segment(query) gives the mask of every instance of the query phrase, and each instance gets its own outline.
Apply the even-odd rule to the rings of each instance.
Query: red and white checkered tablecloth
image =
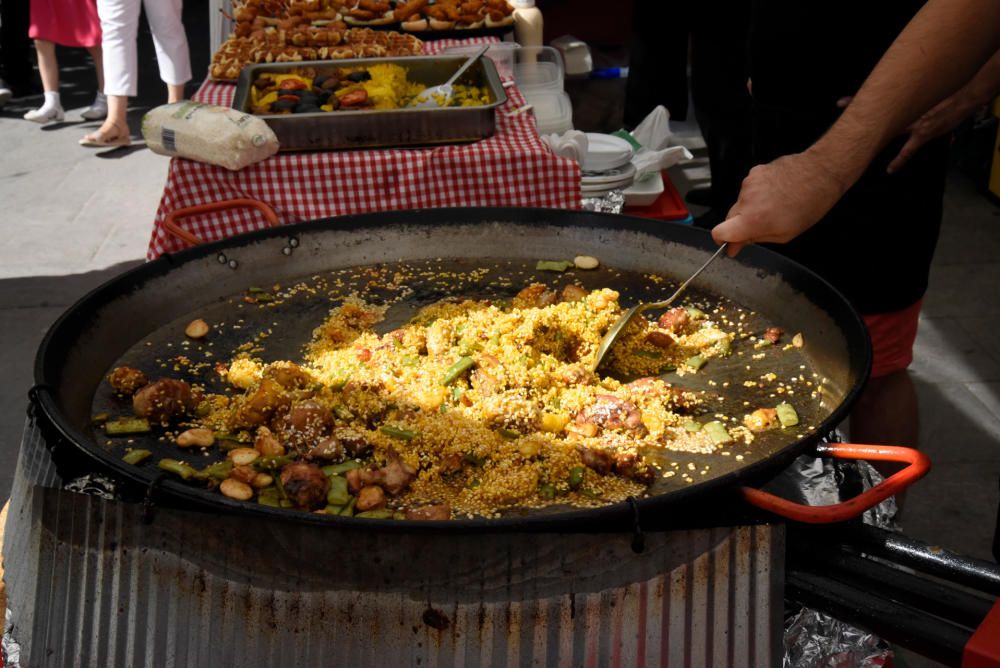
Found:
[[[526,103],[516,87],[508,87],[508,103],[498,109],[495,135],[476,143],[423,149],[362,150],[280,154],[237,172],[184,159],[172,158],[147,253],[148,260],[184,248],[186,244],[165,230],[162,224],[167,214],[182,208],[240,198],[256,199],[273,206],[282,225],[337,215],[415,208],[468,206],[516,206],[558,208],[579,208],[581,199],[579,166],[576,162],[553,155],[539,139],[531,113],[507,114]],[[211,241],[262,228],[267,223],[256,209],[242,208],[181,218],[177,223],[203,241]],[[207,80],[193,99],[229,107],[235,92],[235,85]],[[425,52],[432,54],[453,45],[485,42],[491,38],[475,38],[467,40],[444,40],[425,43]]]

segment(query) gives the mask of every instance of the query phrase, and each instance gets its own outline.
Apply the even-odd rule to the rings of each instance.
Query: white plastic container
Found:
[[[493,61],[501,78],[505,80],[513,79],[516,58],[515,53],[521,48],[518,44],[511,42],[499,42],[491,45],[485,55]],[[452,46],[443,50],[442,55],[470,56],[478,52],[482,45],[470,45],[466,46]]]
[[[559,51],[551,47],[522,47],[514,51],[514,79],[521,92],[538,91],[559,92],[563,91],[564,73],[564,67],[562,57]]]
[[[569,96],[563,91],[523,91],[527,103],[531,105],[535,116],[539,134],[543,135],[556,133],[560,134],[573,129],[572,106]]]

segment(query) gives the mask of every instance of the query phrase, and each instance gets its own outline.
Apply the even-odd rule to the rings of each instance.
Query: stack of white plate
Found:
[[[610,135],[587,133],[588,149],[581,163],[582,171],[581,186],[583,197],[599,197],[613,190],[623,190],[633,184],[636,168],[630,163],[633,153],[632,147],[626,140]]]

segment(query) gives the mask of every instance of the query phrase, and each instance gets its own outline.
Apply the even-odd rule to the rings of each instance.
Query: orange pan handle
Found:
[[[887,498],[896,494],[926,475],[930,468],[930,460],[925,454],[915,449],[897,446],[846,444],[823,444],[816,448],[816,455],[847,459],[858,459],[907,463],[907,466],[861,494],[844,502],[825,506],[811,506],[799,504],[755,488],[741,487],[743,499],[757,507],[793,521],[815,524],[823,524],[840,522],[855,518]]]
[[[176,220],[194,215],[246,207],[256,208],[263,214],[269,226],[275,227],[281,224],[274,209],[267,204],[258,200],[247,198],[238,198],[218,202],[182,208],[169,212],[165,217],[162,223],[162,227],[175,236],[192,245],[200,245],[203,241],[177,224]]]

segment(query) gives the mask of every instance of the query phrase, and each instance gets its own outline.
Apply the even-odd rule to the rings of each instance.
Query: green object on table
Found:
[[[122,458],[124,462],[133,465],[137,465],[152,455],[151,451],[144,449],[133,449],[126,453]]]
[[[713,421],[705,424],[703,428],[715,444],[719,445],[732,442],[734,440],[722,423],[718,421]]]
[[[131,417],[127,417],[105,422],[104,427],[106,434],[112,436],[146,433],[151,432],[151,427],[149,421],[145,418]]]
[[[706,360],[703,356],[699,355],[694,355],[686,360],[686,365],[696,371],[700,370],[705,364]]]
[[[463,374],[475,365],[475,360],[471,357],[463,356],[448,369],[441,381],[441,385],[448,385],[455,381]]]
[[[354,469],[362,468],[362,464],[355,460],[349,460],[339,464],[325,466],[320,469],[325,475],[330,476],[340,475],[341,474]]]
[[[536,271],[549,271],[563,273],[575,265],[572,261],[553,261],[539,260],[536,265]]]
[[[782,427],[787,427],[799,425],[799,418],[795,409],[789,403],[780,403],[775,408],[777,415]]]
[[[418,432],[389,425],[380,426],[380,431],[386,435],[395,438],[408,441],[418,437]]]
[[[195,468],[187,464],[174,459],[165,458],[160,460],[158,464],[159,468],[170,473],[177,475],[183,479],[187,480],[197,476],[198,472]]]
[[[331,505],[344,506],[350,501],[351,497],[348,488],[348,484],[345,478],[338,476],[332,476],[330,479],[330,488],[327,495],[327,502]]]

